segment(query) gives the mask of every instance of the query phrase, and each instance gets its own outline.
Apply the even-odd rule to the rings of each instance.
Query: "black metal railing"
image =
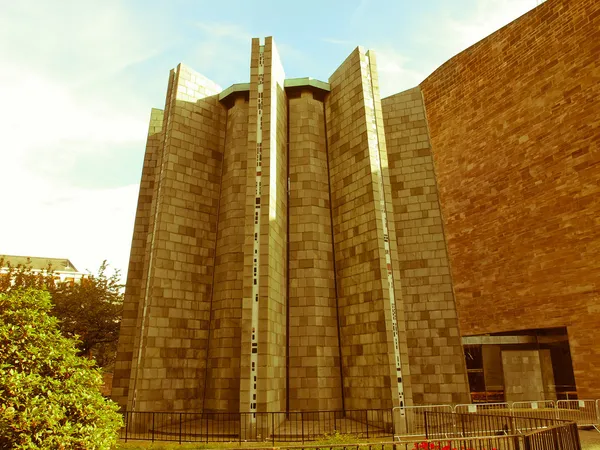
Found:
[[[353,410],[349,411],[281,412],[229,413],[123,412],[125,425],[120,432],[120,438],[124,440],[139,440],[185,442],[301,442],[318,440],[339,434],[349,435],[358,439],[384,438],[394,436],[392,410]]]
[[[533,431],[523,436],[523,450],[581,450],[581,447],[577,425],[575,422],[565,422],[548,428]]]

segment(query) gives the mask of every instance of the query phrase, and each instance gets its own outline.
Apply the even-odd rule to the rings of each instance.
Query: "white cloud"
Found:
[[[249,81],[250,52],[252,35],[249,31],[237,25],[229,23],[195,22],[195,27],[198,33],[192,36],[188,44],[191,49],[189,53],[190,60],[188,64],[192,68],[224,88],[234,83],[241,83]]]
[[[0,223],[0,253],[70,257],[78,268],[95,270],[104,259],[126,272],[138,187],[132,184],[105,189],[87,189],[75,182],[73,161],[83,155],[93,161],[109,152],[114,155],[125,147],[143,155],[149,100],[125,89],[120,83],[124,71],[159,54],[176,39],[184,39],[190,66],[222,85],[248,81],[250,31],[236,24],[207,22],[196,23],[197,34],[180,35],[157,8],[128,9],[120,0],[62,0],[58,2],[22,0],[0,3],[0,137],[0,184],[4,192],[3,219]],[[536,0],[480,0],[475,10],[465,12],[459,17],[444,17],[432,21],[421,38],[445,48],[449,57],[535,6]],[[417,65],[420,59],[409,59],[389,43],[371,46],[377,53],[382,96],[415,86],[443,60]],[[297,63],[306,73],[291,76],[314,76],[319,69],[311,56],[288,45],[279,45],[283,60]],[[357,19],[368,6],[368,0],[360,0],[353,15]],[[349,43],[325,38],[326,43],[345,45]],[[256,36],[265,35],[252,28]]]
[[[389,47],[383,47],[381,48],[374,48],[377,60],[377,66],[379,78],[380,92],[382,98],[416,86],[424,79],[424,74],[408,68],[409,64],[409,59],[397,51]]]
[[[449,19],[445,25],[448,31],[448,36],[461,50],[474,44],[527,12],[536,6],[537,2],[533,0],[478,0],[476,9],[470,15],[468,14],[458,19]]]
[[[442,49],[446,60],[511,22],[535,7],[539,1],[535,0],[476,0],[467,3],[475,6],[470,8],[465,6],[448,9],[444,12],[434,13],[420,27],[421,33],[415,34],[414,40],[437,50]],[[444,62],[439,60],[438,65]]]
[[[103,189],[85,189],[75,184],[70,168],[76,158],[87,154],[91,161],[116,146],[130,146],[143,154],[148,114],[137,107],[145,102],[121,99],[109,85],[127,67],[160,52],[159,35],[143,24],[118,1],[97,2],[69,0],[58,2],[23,1],[3,4],[0,8],[0,96],[4,105],[0,111],[0,134],[3,138],[0,154],[0,183],[4,192],[3,219],[0,223],[0,253],[70,258],[79,269],[96,270],[104,258],[112,265],[126,273],[138,186],[132,185]]]
[[[418,28],[422,31],[414,36],[415,42],[420,45],[413,45],[413,53],[419,46],[425,50],[416,58],[410,58],[395,49],[400,47],[387,44],[370,46],[376,51],[377,56],[381,95],[385,97],[420,84],[426,77],[447,60],[524,14],[536,6],[537,0],[477,0],[469,3],[475,3],[475,8],[462,8],[454,7],[444,12],[432,12],[425,23]],[[454,15],[447,15],[450,10]]]
[[[139,185],[134,185],[102,190],[61,189],[53,188],[48,190],[47,185],[29,177],[25,173],[21,173],[17,185],[3,186],[4,193],[3,210],[7,212],[0,225],[0,231],[3,238],[0,253],[19,255],[69,258],[80,271],[90,270],[95,273],[103,259],[107,259],[113,268],[127,270],[129,251]]]
[[[215,40],[226,38],[237,40],[249,44],[249,42],[253,36],[243,28],[237,25],[229,23],[201,22],[196,22],[195,25],[205,34],[207,38],[211,38]]]
[[[322,38],[321,41],[332,44],[337,45],[343,45],[345,46],[352,45],[352,42],[348,40],[339,39],[331,38]]]

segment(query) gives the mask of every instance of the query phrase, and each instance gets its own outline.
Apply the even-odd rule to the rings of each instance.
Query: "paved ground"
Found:
[[[600,433],[593,429],[591,430],[580,430],[580,437],[581,445],[583,450],[600,450]]]

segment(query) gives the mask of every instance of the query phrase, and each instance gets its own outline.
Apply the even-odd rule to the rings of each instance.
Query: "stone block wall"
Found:
[[[143,289],[141,293],[132,368],[128,396],[128,405],[139,410],[167,410],[190,411],[201,409],[204,386],[216,232],[225,121],[224,110],[216,96],[221,88],[180,64],[173,75],[164,122],[164,145],[160,165],[155,177],[156,191],[152,213],[154,217],[149,235],[149,246],[144,267]]]
[[[396,230],[398,240],[399,270],[406,323],[413,398],[415,404],[469,403],[464,355],[461,343],[449,264],[427,123],[421,90],[417,87],[386,98],[382,102]]]
[[[204,406],[204,410],[211,410],[234,412],[239,410],[239,393],[241,342],[241,326],[243,287],[243,253],[247,182],[246,175],[248,160],[248,102],[245,95],[239,95],[227,112],[225,147],[222,172],[217,238],[208,359]]]
[[[164,138],[163,130],[164,111],[159,109],[152,109],[140,185],[127,278],[123,312],[121,323],[117,357],[115,364],[114,375],[116,382],[112,383],[112,395],[116,402],[124,407],[127,403],[134,350],[134,343],[136,334],[144,268],[144,263],[149,246],[148,237],[152,214],[152,203],[155,192],[155,178],[159,157],[162,153]]]
[[[547,365],[549,361],[549,350],[502,350],[502,363],[505,386],[505,401],[510,402],[540,400],[545,399],[545,387],[549,384],[554,385],[553,376],[550,380],[547,376],[552,374],[552,367]]]
[[[289,323],[288,347],[289,351],[289,410],[342,410],[342,401],[335,271],[329,190],[329,178],[323,101],[306,89],[289,98],[289,166],[290,186],[289,209]]]
[[[379,181],[379,151],[377,129],[372,129],[373,107],[380,109],[380,104],[367,92],[373,90],[368,77],[370,70],[365,53],[358,47],[330,78],[331,92],[326,100],[326,113],[332,208],[338,291],[338,310],[340,325],[345,403],[348,409],[387,408],[399,405],[397,379],[407,382],[396,375],[395,357],[401,357],[394,349],[390,295],[387,273],[391,266],[386,263],[380,196],[385,196]],[[371,108],[367,111],[366,96],[370,96]]]
[[[411,91],[381,103],[375,55],[357,48],[326,83],[309,80],[286,80],[273,39],[252,40],[250,83],[224,90],[182,65],[171,73],[162,127],[153,125],[144,168],[113,395],[124,408],[139,410],[257,412],[295,410],[384,409],[404,405],[464,401],[467,391],[434,176],[429,155],[429,139],[422,106]],[[160,121],[160,112],[154,112],[153,123]]]

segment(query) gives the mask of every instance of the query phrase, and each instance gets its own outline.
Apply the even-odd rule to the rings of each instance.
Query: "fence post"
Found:
[[[514,445],[516,450],[522,450],[521,442],[522,436],[514,436],[514,440],[515,444]]]
[[[126,410],[124,414],[125,420],[125,442],[127,442],[128,438],[128,428],[129,422],[128,413]]]
[[[368,410],[365,410],[365,415],[366,421],[365,419],[366,427],[366,434],[367,440],[369,437],[369,431],[368,414]]]
[[[275,439],[275,430],[274,419],[275,413],[273,412],[271,412],[272,422],[272,442],[274,447]]]
[[[571,432],[573,437],[576,442],[576,447],[574,448],[581,449],[581,444],[580,440],[579,431],[577,425],[573,423],[572,425],[571,423]]]
[[[155,414],[156,413],[152,412],[152,442],[154,442],[155,424]]]
[[[179,413],[179,432],[179,444],[183,443],[182,442],[182,413]]]
[[[333,432],[336,433],[337,429],[337,418],[336,411],[333,412],[334,420],[334,428]]]
[[[556,428],[555,427],[552,431],[552,436],[554,444],[554,448],[557,450],[561,449],[560,448],[558,436],[558,429]]]
[[[510,418],[511,430],[511,434],[516,434],[515,420],[514,413],[513,415],[511,410]]]
[[[304,411],[302,411],[301,414],[301,419],[302,437],[302,442],[304,445],[305,440],[304,439]]]

